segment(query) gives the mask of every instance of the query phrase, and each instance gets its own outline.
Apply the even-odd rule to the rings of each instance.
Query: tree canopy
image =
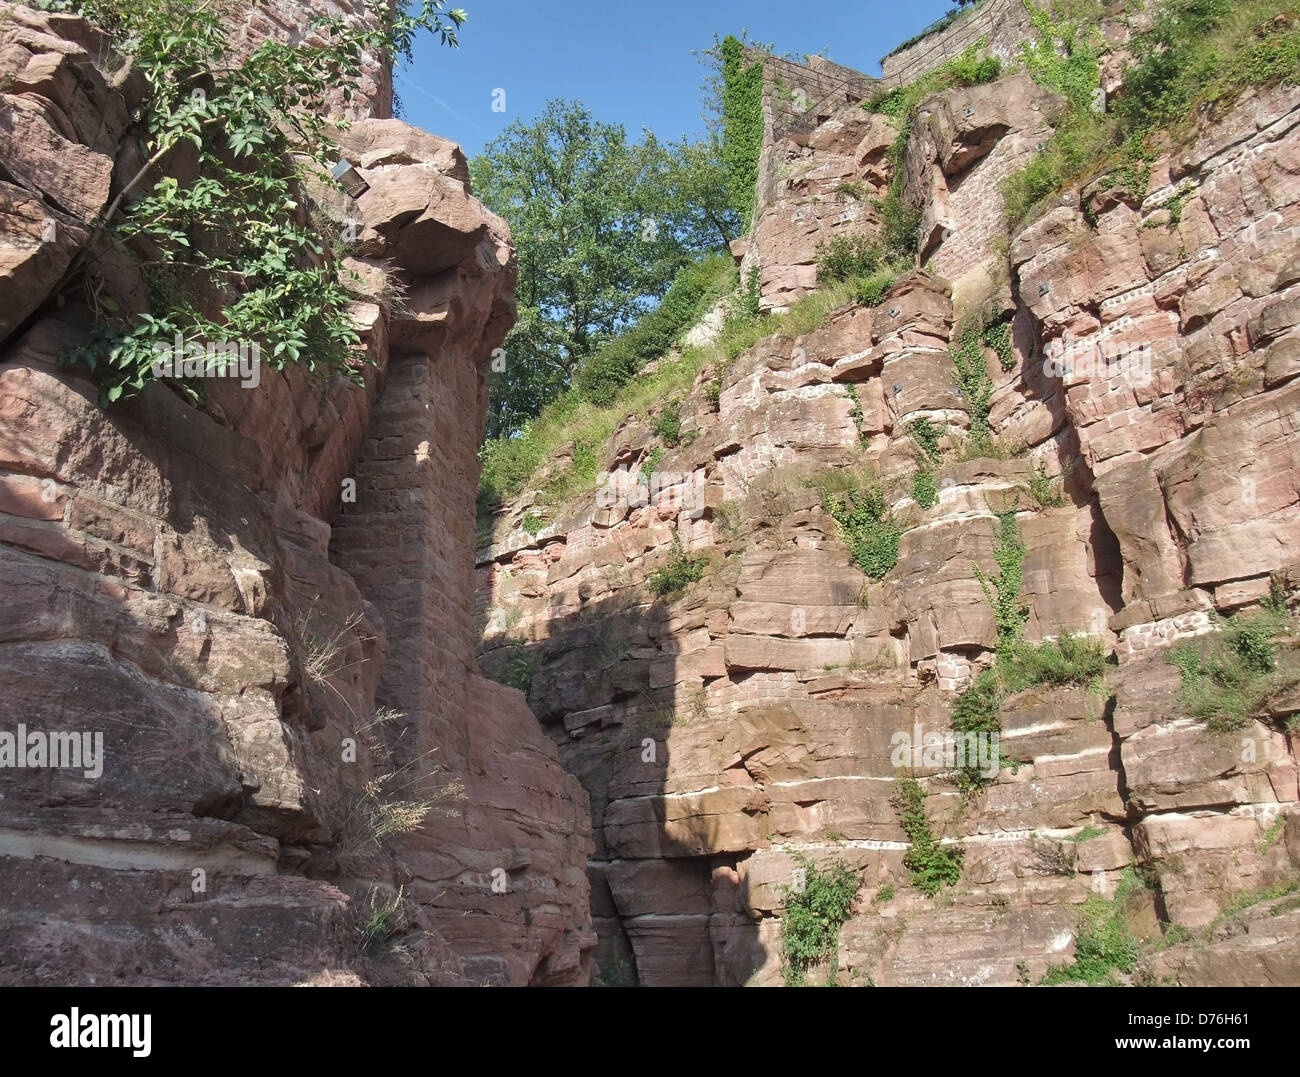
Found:
[[[505,342],[503,362],[493,365],[487,437],[508,436],[564,390],[599,346],[655,305],[681,268],[706,252],[724,249],[740,232],[739,217],[729,205],[719,145],[713,136],[699,142],[664,142],[646,130],[638,143],[629,140],[623,126],[599,122],[581,102],[554,100],[532,121],[514,123],[470,162],[475,192],[491,209],[509,221],[519,258],[518,321]]]

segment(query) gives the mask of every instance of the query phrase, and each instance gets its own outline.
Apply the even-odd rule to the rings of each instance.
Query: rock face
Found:
[[[0,56],[7,120],[0,137],[6,243],[0,285],[0,557],[9,594],[0,615],[0,733],[82,734],[103,747],[95,766],[0,768],[0,888],[8,895],[0,942],[0,980],[9,984],[586,983],[592,944],[586,872],[591,836],[587,798],[517,693],[481,678],[474,658],[472,524],[489,355],[513,321],[515,268],[508,227],[474,200],[459,147],[390,119],[360,120],[343,143],[370,188],[357,202],[332,208],[362,222],[354,316],[364,335],[363,386],[313,381],[302,367],[264,372],[257,390],[214,380],[200,409],[157,382],[129,403],[102,412],[94,383],[56,361],[61,350],[85,340],[89,312],[73,301],[55,312],[48,295],[112,194],[134,92],[99,65],[111,51],[82,20],[0,4]],[[396,280],[410,295],[399,313],[387,299]],[[56,220],[55,238],[40,236],[46,216]]]
[[[658,444],[646,419],[630,415],[606,444],[602,468],[655,471],[636,497],[587,496],[525,531],[523,515],[542,511],[531,493],[506,508],[478,561],[484,668],[534,667],[528,699],[591,797],[596,846],[590,872],[600,971],[605,983],[741,985],[780,983],[780,909],[799,854],[847,863],[866,884],[839,943],[839,983],[976,985],[1034,982],[1073,954],[1083,901],[1113,895],[1134,863],[1151,885],[1124,899],[1138,932],[1167,940],[1142,975],[1177,983],[1300,983],[1295,896],[1230,912],[1295,880],[1300,864],[1300,801],[1294,738],[1280,730],[1298,701],[1284,698],[1229,735],[1187,716],[1168,645],[1214,631],[1214,617],[1259,603],[1274,582],[1295,589],[1300,520],[1300,361],[1300,90],[1256,91],[1154,168],[1143,200],[1096,188],[1070,192],[996,251],[993,215],[979,197],[1034,145],[1055,102],[1015,72],[998,83],[933,99],[902,165],[925,218],[934,271],[906,275],[878,308],[845,307],[802,338],[771,337],[700,378],[681,408],[681,445]],[[1000,716],[1006,765],[978,796],[963,799],[940,766],[898,766],[895,737],[950,730],[954,696],[992,659],[998,628],[973,564],[992,575],[998,514],[1013,512],[1025,544],[1021,593],[1031,643],[1071,632],[1096,636],[1117,661],[1098,686],[1032,687],[1006,700]],[[853,105],[764,152],[793,164],[761,196],[747,258],[756,250],[769,310],[810,289],[816,249],[837,227],[876,228],[866,201],[830,196],[845,181],[884,189],[892,128]],[[940,450],[960,443],[971,420],[949,349],[956,325],[972,309],[1011,320],[1006,364],[985,348],[998,459],[944,458],[931,508],[911,498],[919,451],[911,423],[922,417],[941,430]],[[896,565],[877,581],[860,571],[810,481],[863,466],[875,471],[902,530]],[[931,900],[908,884],[907,840],[892,802],[900,774],[920,777],[936,835],[965,853],[960,883]],[[705,559],[703,577],[678,596],[656,598],[647,581],[681,555]],[[1195,935],[1177,946],[1172,924]]]

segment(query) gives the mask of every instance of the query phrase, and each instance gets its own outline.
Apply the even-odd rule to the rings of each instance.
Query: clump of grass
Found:
[[[1041,467],[1036,467],[1029,478],[1029,487],[1031,495],[1041,508],[1053,508],[1065,506],[1066,502],[1062,487],[1058,480],[1054,479]]]
[[[1181,704],[1189,717],[1205,720],[1211,731],[1225,732],[1241,728],[1251,720],[1266,716],[1268,700],[1280,691],[1300,683],[1300,670],[1290,661],[1284,669],[1279,662],[1280,637],[1291,633],[1290,616],[1266,607],[1254,612],[1239,613],[1223,619],[1221,631],[1208,640],[1182,642],[1166,653],[1166,660],[1179,669],[1181,681]]]
[[[1131,931],[1128,918],[1129,903],[1133,895],[1141,892],[1143,884],[1131,868],[1122,875],[1114,899],[1108,900],[1097,894],[1090,894],[1082,906],[1076,937],[1074,958],[1068,965],[1053,965],[1039,983],[1049,986],[1071,983],[1100,984],[1119,984],[1116,973],[1132,974],[1143,949],[1142,941]]]
[[[817,253],[817,270],[819,282],[845,281],[851,278],[870,275],[879,268],[882,258],[882,253],[879,245],[872,237],[860,235],[837,235],[820,247]]]
[[[525,515],[522,521],[522,527],[531,537],[536,537],[544,525],[545,521],[540,517],[534,513],[529,512]]]

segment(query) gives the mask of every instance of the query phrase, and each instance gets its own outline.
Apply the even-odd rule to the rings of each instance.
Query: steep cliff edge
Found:
[[[797,130],[768,119],[754,231],[738,253],[759,272],[765,309],[786,309],[814,286],[818,250],[836,234],[876,236],[883,226],[873,202],[898,177],[921,211],[923,264],[874,302],[843,304],[810,333],[804,320],[702,370],[688,394],[625,417],[599,452],[602,487],[556,506],[531,489],[504,508],[478,562],[484,667],[520,684],[591,797],[597,847],[590,873],[605,983],[733,985],[781,983],[783,910],[816,865],[844,862],[864,883],[826,974],[845,984],[1018,984],[1056,977],[1118,915],[1135,950],[1116,967],[1124,979],[1188,983],[1300,983],[1300,856],[1294,680],[1233,722],[1207,721],[1195,705],[1200,663],[1238,611],[1263,609],[1284,622],[1300,578],[1300,332],[1300,89],[1253,90],[1152,166],[1140,198],[1100,181],[1069,191],[1007,236],[1000,183],[1042,145],[1054,100],[1020,70],[987,85],[946,91],[924,101],[895,175],[889,153],[896,129],[855,102],[838,101]],[[943,754],[899,758],[897,745],[947,734],[1013,632],[1040,658],[1062,652],[1032,646],[1070,633],[1090,637],[1110,660],[1079,676],[1037,671],[992,704],[1003,756],[990,781],[972,786]],[[899,808],[907,778],[920,780],[926,835]],[[1281,630],[1276,662],[1295,671],[1295,636]],[[954,878],[930,849],[931,843],[961,858]],[[928,897],[927,865],[943,878]]]
[[[587,798],[517,693],[481,678],[474,658],[472,526],[489,357],[513,321],[515,265],[508,227],[473,199],[459,147],[394,120],[360,119],[340,139],[368,190],[333,211],[359,228],[354,316],[365,342],[354,366],[363,384],[313,378],[302,365],[263,371],[256,389],[215,378],[198,409],[161,384],[103,412],[93,381],[56,361],[65,348],[85,340],[99,283],[118,270],[101,240],[82,287],[52,292],[137,160],[125,138],[141,89],[100,34],[80,19],[0,3],[0,85],[7,122],[1,134],[0,557],[8,594],[0,620],[0,716],[5,734],[103,736],[99,765],[74,769],[8,762],[0,771],[0,887],[8,896],[0,940],[0,981],[11,984],[586,983],[591,945],[585,865],[592,844]]]

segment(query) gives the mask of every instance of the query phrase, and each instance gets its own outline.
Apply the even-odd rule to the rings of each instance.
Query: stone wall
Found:
[[[887,88],[909,84],[957,57],[982,38],[986,40],[988,53],[1008,62],[1019,56],[1021,43],[1032,39],[1032,27],[1023,0],[986,0],[978,8],[967,13],[942,30],[930,34],[918,42],[882,58],[882,83]]]

